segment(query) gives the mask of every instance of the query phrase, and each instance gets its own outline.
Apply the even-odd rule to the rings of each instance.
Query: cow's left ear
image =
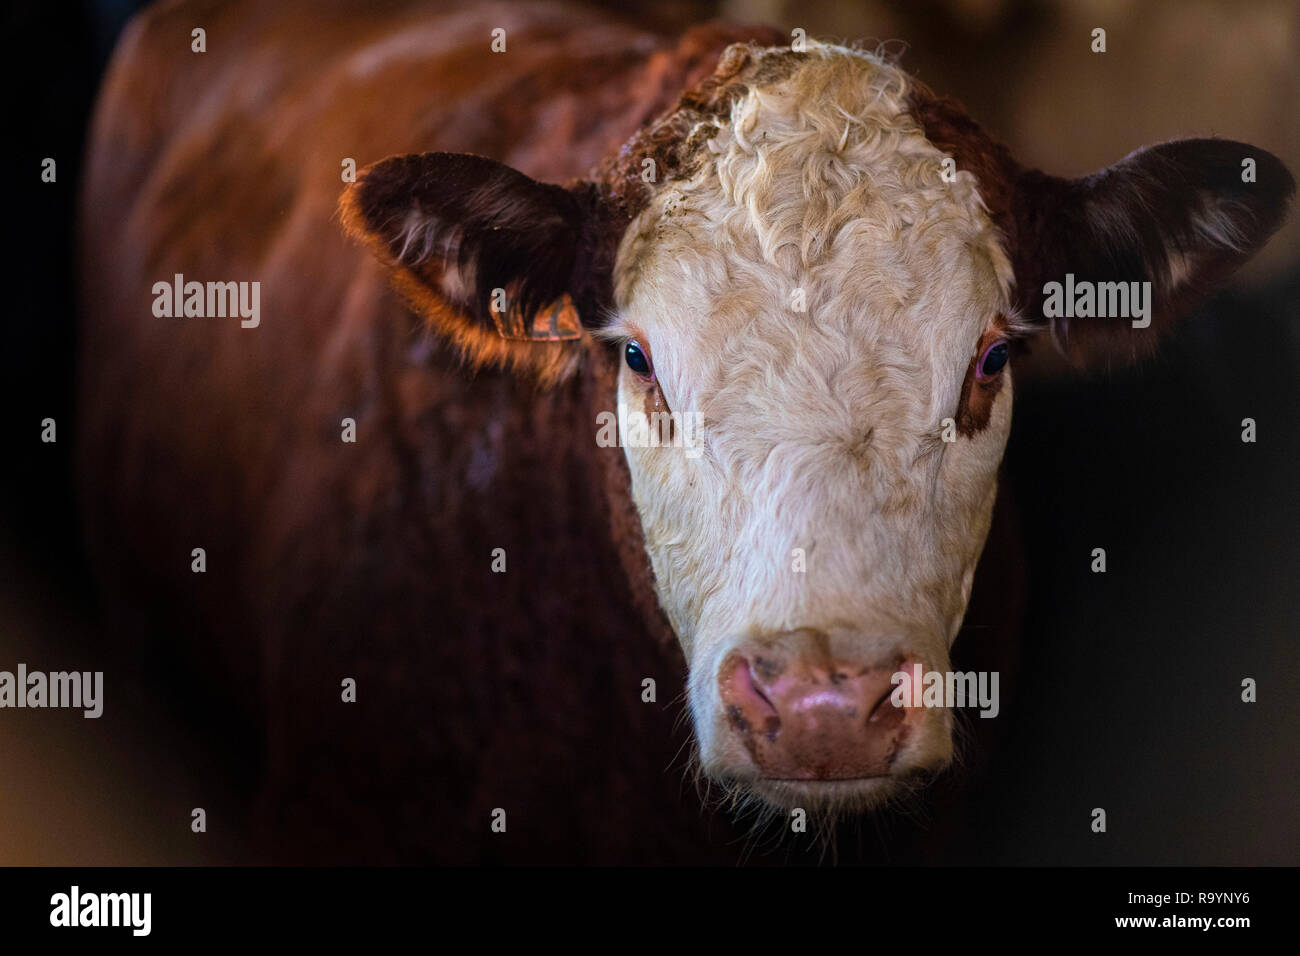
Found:
[[[499,162],[467,154],[429,153],[391,157],[364,169],[339,200],[345,230],[364,241],[388,269],[391,281],[438,333],[456,343],[472,364],[509,366],[532,372],[547,382],[563,378],[577,366],[583,334],[582,320],[601,308],[609,277],[598,274],[603,258],[595,247],[600,215],[594,185],[580,184],[569,188],[538,182]]]
[[[1152,350],[1159,336],[1260,248],[1281,223],[1296,184],[1285,166],[1271,153],[1243,143],[1214,139],[1189,139],[1137,150],[1116,164],[1087,177],[1069,180],[1023,170],[1016,178],[1013,202],[1016,232],[1013,253],[1021,309],[1027,322],[1048,324],[1059,348],[1077,364],[1132,358]],[[1101,310],[1128,297],[1128,316],[1100,317]],[[1125,292],[1150,293],[1144,303]],[[1102,283],[1151,283],[1122,288]]]

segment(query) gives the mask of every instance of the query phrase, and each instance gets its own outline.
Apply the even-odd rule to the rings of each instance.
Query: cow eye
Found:
[[[648,379],[652,377],[652,366],[647,352],[643,346],[635,340],[630,340],[625,347],[625,361],[630,370],[639,376]]]
[[[985,381],[991,379],[1001,372],[1006,365],[1009,357],[1009,347],[1006,340],[998,340],[990,345],[983,353],[978,362],[976,371],[978,380]]]

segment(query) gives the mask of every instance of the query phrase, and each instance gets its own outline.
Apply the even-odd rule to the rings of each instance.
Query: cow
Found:
[[[724,862],[747,856],[773,820],[788,859],[795,817],[821,835],[946,786],[964,719],[947,706],[898,705],[899,674],[952,672],[964,645],[984,671],[1013,674],[1017,571],[997,476],[1011,426],[1013,368],[1037,341],[1078,365],[1132,361],[1260,247],[1281,222],[1295,184],[1282,163],[1264,149],[1224,139],[1178,140],[1138,150],[1091,176],[1069,180],[1025,167],[963,111],[875,52],[715,22],[669,38],[609,14],[561,5],[382,6],[181,2],[153,7],[133,20],[114,54],[94,117],[82,195],[79,468],[87,543],[117,641],[179,691],[202,738],[226,754],[257,819],[254,858],[300,862]],[[992,633],[956,641],[978,606]]]

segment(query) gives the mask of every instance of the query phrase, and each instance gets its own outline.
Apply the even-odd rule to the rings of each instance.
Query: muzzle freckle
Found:
[[[731,726],[743,734],[747,735],[752,732],[750,726],[744,715],[742,708],[737,705],[732,705],[727,707],[727,713]]]

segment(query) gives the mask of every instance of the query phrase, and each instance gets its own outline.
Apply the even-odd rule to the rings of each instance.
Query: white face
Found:
[[[615,270],[618,316],[608,335],[641,344],[653,365],[652,381],[623,366],[618,398],[629,410],[699,416],[698,447],[624,447],[659,598],[690,662],[689,698],[704,771],[782,807],[869,807],[914,771],[938,769],[951,757],[951,713],[940,708],[890,713],[876,708],[880,690],[903,662],[945,672],[988,527],[1011,414],[1009,370],[989,390],[983,427],[952,437],[973,357],[1000,337],[996,317],[1007,314],[1011,270],[968,172],[945,182],[944,155],[926,140],[906,110],[906,75],[866,55],[819,45],[798,73],[745,94],[708,144],[706,161],[689,180],[665,183],[624,237]]]

